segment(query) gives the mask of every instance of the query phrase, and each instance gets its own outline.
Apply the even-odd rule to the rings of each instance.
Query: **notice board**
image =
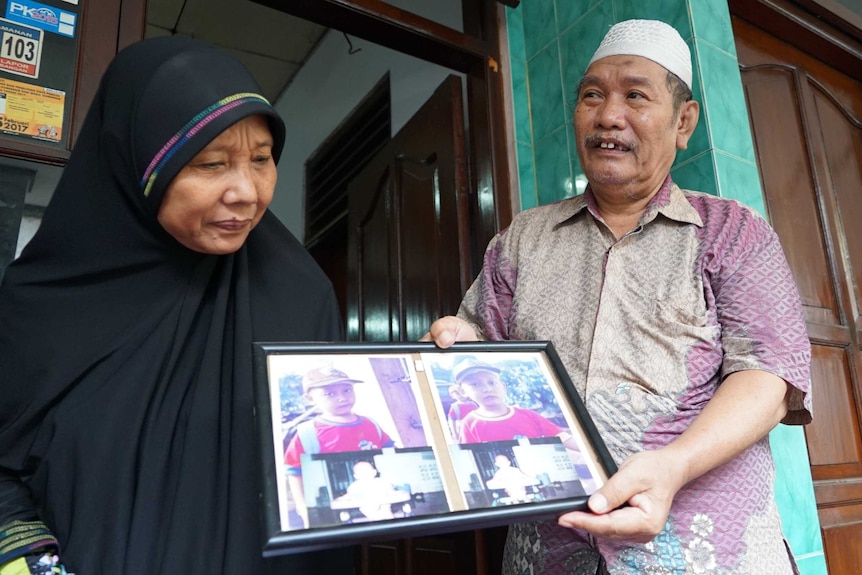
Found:
[[[0,0],[0,138],[36,143],[52,148],[68,148],[77,55],[79,40],[81,5],[90,0]]]

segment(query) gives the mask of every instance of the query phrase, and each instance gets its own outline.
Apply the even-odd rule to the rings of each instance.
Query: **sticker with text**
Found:
[[[74,13],[33,1],[23,0],[10,0],[7,5],[5,18],[23,24],[36,27],[46,31],[69,37],[74,37],[77,17]]]
[[[63,91],[0,78],[0,132],[13,134],[56,143],[61,142],[64,108],[66,95]]]
[[[41,57],[43,33],[40,29],[22,25],[5,19],[0,18],[0,70],[10,73],[38,79]]]

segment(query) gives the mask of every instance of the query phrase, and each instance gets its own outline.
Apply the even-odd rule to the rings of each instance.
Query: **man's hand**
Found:
[[[558,524],[564,527],[584,529],[595,535],[615,539],[644,543],[653,539],[664,527],[675,495],[684,483],[685,474],[679,468],[679,462],[661,450],[646,451],[635,454],[625,461],[605,485],[590,497],[588,504],[593,513],[582,511],[571,512],[558,517]],[[628,507],[619,507],[627,502]]]
[[[685,432],[667,446],[660,449],[637,453],[628,458],[602,488],[590,497],[589,506],[595,515],[585,512],[574,512],[562,515],[558,520],[560,526],[581,528],[599,536],[647,543],[664,528],[675,493],[686,483],[723,464],[754,444],[778,424],[787,412],[787,398],[790,392],[788,384],[776,375],[760,370],[746,370],[733,373],[724,380],[706,406]],[[616,509],[626,501],[630,506]]]
[[[453,343],[463,341],[477,341],[478,337],[472,326],[467,322],[455,316],[446,316],[439,319],[432,324],[429,331],[419,340],[425,342],[433,342],[440,348],[449,348]]]

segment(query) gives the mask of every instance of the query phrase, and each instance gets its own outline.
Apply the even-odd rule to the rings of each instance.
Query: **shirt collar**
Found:
[[[658,192],[650,201],[640,220],[641,225],[651,222],[659,213],[671,220],[703,227],[703,221],[683,192],[672,180],[669,174]],[[595,199],[589,185],[583,194],[560,202],[556,223],[560,224],[573,217],[585,209],[595,218],[601,220]]]

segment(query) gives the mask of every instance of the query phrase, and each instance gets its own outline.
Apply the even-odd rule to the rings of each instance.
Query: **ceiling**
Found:
[[[293,76],[301,67],[327,29],[249,0],[147,0],[146,37],[176,34],[190,36],[221,47],[233,53],[242,60],[258,81],[266,97],[272,102],[276,101]]]

